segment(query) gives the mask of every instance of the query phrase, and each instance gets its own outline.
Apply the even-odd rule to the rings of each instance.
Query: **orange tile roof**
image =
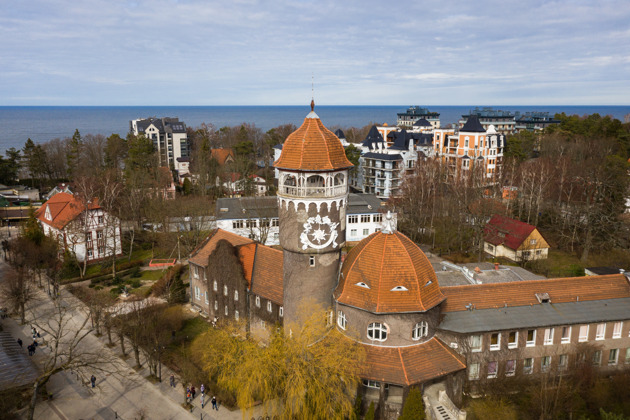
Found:
[[[192,252],[188,260],[191,263],[204,267],[208,266],[208,258],[214,250],[218,242],[223,239],[228,241],[234,246],[243,245],[253,243],[251,239],[246,238],[221,229],[216,229],[203,243]]]
[[[434,337],[427,342],[413,346],[403,347],[379,347],[365,344],[366,354],[366,364],[364,372],[359,375],[363,378],[399,385],[411,385],[420,383],[452,373],[466,368],[463,358],[437,338]]]
[[[508,307],[534,305],[540,304],[535,293],[548,293],[552,304],[567,302],[600,300],[605,299],[630,298],[630,283],[624,274],[612,274],[614,275],[575,277],[488,284],[445,287],[441,289],[447,299],[442,309],[443,312],[454,312],[467,310],[465,306],[472,303],[476,309],[486,309],[503,307],[506,303]]]
[[[85,209],[85,204],[76,196],[65,192],[61,192],[56,194],[43,204],[41,208],[36,211],[36,216],[41,222],[54,227],[60,230],[64,229],[66,225],[80,215]],[[87,207],[91,210],[99,209],[98,200],[96,197]],[[46,209],[49,209],[52,220],[46,219]]]
[[[249,287],[251,287],[251,283],[255,257],[257,245],[256,243],[249,243],[238,247],[238,251],[239,259],[243,268],[243,273]]]
[[[283,305],[283,252],[263,245],[258,244],[253,268],[251,288],[252,292],[279,305]]]
[[[225,164],[228,157],[234,157],[234,154],[232,150],[233,149],[227,148],[223,149],[211,149],[211,156],[222,166]]]
[[[437,305],[445,299],[440,290],[434,270],[427,258],[417,245],[399,231],[391,234],[377,232],[364,239],[349,252],[343,263],[339,282],[334,295],[337,301],[344,304],[377,313],[404,312],[424,312]],[[391,291],[399,285],[408,290]],[[363,282],[367,287],[356,285]]]
[[[325,127],[315,113],[311,112],[306,117],[303,124],[294,132],[288,136],[283,146],[280,158],[273,164],[276,168],[293,170],[316,171],[330,171],[354,167],[352,163],[346,157],[345,150],[337,136]]]

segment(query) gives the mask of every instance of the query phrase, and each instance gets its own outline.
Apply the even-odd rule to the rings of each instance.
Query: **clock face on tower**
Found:
[[[333,249],[337,247],[336,239],[338,234],[336,229],[339,223],[334,222],[327,216],[321,217],[318,213],[316,216],[308,218],[307,222],[303,224],[304,229],[300,236],[300,240],[302,244],[302,249],[305,250],[309,247],[315,249],[322,249],[327,247],[332,244]]]

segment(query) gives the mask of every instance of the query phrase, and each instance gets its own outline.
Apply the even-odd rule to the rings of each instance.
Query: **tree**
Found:
[[[11,149],[6,150],[6,158],[0,157],[0,183],[7,185],[12,185],[16,183],[18,178],[18,173],[20,166],[20,151],[13,148],[9,148]]]
[[[141,310],[143,325],[141,341],[143,350],[151,373],[161,382],[162,381],[161,368],[162,357],[166,347],[172,340],[172,332],[181,329],[183,318],[182,310],[181,306],[168,307],[167,305],[150,305]]]
[[[364,419],[367,420],[374,420],[375,418],[375,406],[374,402],[370,402],[370,404],[367,412]]]
[[[4,276],[4,280],[1,284],[0,289],[2,291],[3,301],[12,307],[14,312],[20,313],[20,321],[23,325],[26,321],[26,307],[27,303],[34,299],[36,295],[35,290],[35,285],[28,275],[27,269],[24,264],[18,264],[8,269]]]
[[[122,170],[124,165],[124,162],[127,156],[128,150],[128,145],[125,139],[121,138],[118,134],[113,134],[106,139],[105,152],[105,164],[108,168]]]
[[[412,387],[409,391],[403,407],[402,414],[397,420],[425,420],[425,409],[421,390],[416,387]]]
[[[300,319],[290,326],[291,334],[286,336],[282,327],[275,329],[266,345],[253,338],[245,338],[239,333],[243,330],[237,325],[212,330],[200,336],[193,344],[193,348],[209,376],[217,379],[219,385],[234,393],[242,410],[250,410],[255,402],[261,400],[270,410],[287,419],[298,418],[321,419],[351,417],[353,412],[354,393],[359,382],[359,373],[366,357],[361,345],[328,327],[326,323],[326,312],[317,309],[313,304],[302,306]]]
[[[82,139],[78,129],[75,129],[75,132],[69,142],[66,153],[66,158],[68,174],[71,178],[76,175],[79,166],[81,162],[82,143]]]

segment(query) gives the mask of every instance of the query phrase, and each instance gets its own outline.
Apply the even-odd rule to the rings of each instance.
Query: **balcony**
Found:
[[[340,185],[342,186],[322,187],[309,187],[287,186],[281,186],[278,191],[278,194],[282,196],[295,197],[338,197],[347,194],[347,185]]]

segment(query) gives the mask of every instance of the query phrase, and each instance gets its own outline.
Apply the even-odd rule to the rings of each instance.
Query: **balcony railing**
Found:
[[[278,191],[280,195],[296,197],[335,197],[343,195],[347,193],[347,188],[346,184],[341,186],[325,187],[308,187],[286,186],[281,186]]]

